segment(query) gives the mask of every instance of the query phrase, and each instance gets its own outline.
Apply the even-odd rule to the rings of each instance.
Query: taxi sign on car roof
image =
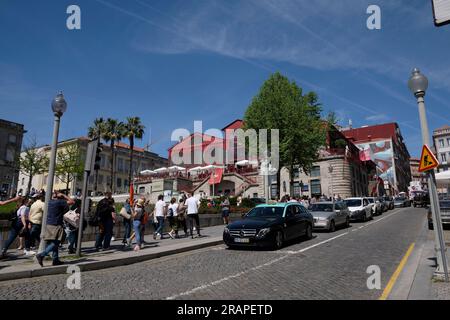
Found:
[[[435,168],[439,165],[439,163],[437,159],[433,153],[431,151],[427,145],[424,145],[423,147],[418,171],[421,172],[428,171]]]

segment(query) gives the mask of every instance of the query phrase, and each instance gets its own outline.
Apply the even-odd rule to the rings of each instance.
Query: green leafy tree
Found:
[[[110,142],[111,156],[110,181],[110,190],[113,194],[115,191],[114,185],[115,177],[115,143],[120,141],[124,136],[126,129],[124,123],[119,121],[115,119],[107,118],[105,125],[105,130],[102,135],[102,136],[106,143]]]
[[[57,153],[56,170],[55,168],[56,174],[62,182],[66,184],[66,191],[69,192],[69,187],[70,183],[76,179],[81,179],[83,174],[84,166],[83,164],[81,151],[77,143],[72,143],[68,145],[61,148]]]
[[[103,118],[99,117],[101,118],[96,118],[93,123],[88,129],[88,137],[91,139],[101,139],[103,136],[106,130],[106,124]],[[98,186],[98,178],[99,170],[96,170],[95,172],[94,193],[95,194],[97,194]]]
[[[320,117],[321,109],[317,95],[313,92],[303,94],[302,90],[295,82],[291,81],[277,71],[264,83],[259,92],[253,99],[246,111],[244,117],[245,128],[258,130],[261,129],[279,129],[280,161],[277,176],[277,185],[278,195],[280,195],[280,171],[283,166],[289,168],[291,181],[293,180],[294,171],[294,167],[297,166],[307,172],[311,169],[313,162],[318,159],[318,152],[321,146],[325,145],[326,127]],[[272,142],[268,141],[269,150]]]
[[[43,174],[44,172],[48,171],[49,159],[45,151],[37,147],[36,139],[34,139],[27,145],[26,145],[20,158],[19,159],[19,164],[20,172],[28,177],[28,182],[27,189],[25,194],[28,195],[31,189],[32,184],[32,180],[35,175]]]
[[[129,168],[128,181],[131,186],[133,176],[132,167],[133,163],[134,143],[135,139],[142,139],[145,131],[145,126],[141,122],[140,117],[128,117],[125,126],[124,137],[127,137],[129,139],[130,149],[130,159]]]

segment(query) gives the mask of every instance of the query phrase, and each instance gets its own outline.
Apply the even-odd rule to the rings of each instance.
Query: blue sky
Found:
[[[416,66],[429,77],[430,85],[427,95],[428,120],[431,129],[450,123],[450,26],[436,28],[433,23],[430,1],[300,0],[201,0],[197,1],[181,0],[161,1],[151,0],[44,0],[38,1],[0,0],[0,118],[23,123],[28,131],[27,137],[35,136],[39,143],[49,143],[52,129],[51,101],[58,90],[63,90],[68,102],[68,110],[62,119],[61,140],[86,134],[88,125],[98,116],[123,119],[127,116],[140,116],[148,131],[140,146],[152,140],[151,150],[166,156],[172,130],[179,128],[193,129],[193,120],[203,120],[204,128],[220,128],[237,118],[241,118],[251,100],[270,73],[279,71],[298,83],[305,91],[317,91],[325,113],[334,110],[345,125],[350,118],[355,126],[397,121],[412,156],[420,154],[421,138],[416,104],[406,85],[411,69]],[[81,30],[70,31],[66,27],[66,7],[75,3],[81,7]],[[381,7],[382,21],[381,30],[368,30],[366,9],[372,3]]]

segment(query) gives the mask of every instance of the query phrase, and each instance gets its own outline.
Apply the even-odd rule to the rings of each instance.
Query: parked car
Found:
[[[374,197],[369,197],[367,198],[370,204],[372,204],[372,213],[374,216],[381,215],[383,211],[383,209],[382,205],[378,199]]]
[[[378,201],[380,202],[382,210],[382,213],[387,212],[389,209],[389,203],[386,201],[385,201],[384,197],[378,197],[377,200]]]
[[[366,221],[372,219],[373,217],[372,210],[372,206],[369,202],[367,198],[363,197],[353,197],[351,198],[346,198],[344,201],[350,211],[350,219],[351,221],[358,220]]]
[[[450,226],[450,200],[446,199],[444,200],[439,200],[440,211],[441,215],[441,219],[443,227]],[[431,207],[429,207],[427,215],[428,221],[428,228],[433,231],[433,219],[431,209]]]
[[[429,205],[430,203],[429,195],[428,192],[421,191],[421,192],[416,191],[413,193],[412,202],[413,206],[416,207],[425,207]]]
[[[336,227],[340,226],[349,227],[350,223],[350,212],[346,204],[342,201],[338,201],[334,203],[335,208],[333,212],[333,202],[321,202],[310,205],[308,209],[313,216],[314,222],[314,229],[324,229],[330,232],[335,232]]]
[[[411,203],[409,199],[405,197],[401,196],[399,197],[395,197],[394,200],[394,207],[410,207],[411,205]]]
[[[384,200],[389,210],[395,209],[394,208],[394,201],[393,197],[389,196],[388,197],[387,195],[383,197]]]
[[[313,221],[313,216],[305,207],[298,203],[278,203],[276,204],[261,204],[252,209],[245,215],[243,219],[234,222],[225,227],[223,235],[223,240],[228,247],[247,246],[258,246],[265,247],[269,246],[277,249],[281,248],[286,241],[298,238],[303,236],[307,239],[312,239]]]

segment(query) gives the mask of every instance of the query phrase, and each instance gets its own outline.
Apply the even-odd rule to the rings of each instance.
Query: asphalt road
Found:
[[[367,223],[353,223],[350,228],[337,230],[333,233],[315,233],[312,240],[290,244],[278,251],[229,250],[223,245],[126,266],[81,273],[81,289],[68,289],[66,285],[68,275],[60,275],[18,280],[0,283],[0,299],[191,299],[225,299],[229,300],[246,299],[378,299],[411,243],[415,242],[426,224],[426,209],[416,209],[411,207],[389,211]],[[381,289],[368,289],[366,283],[369,276],[366,271],[370,265],[378,265],[381,271]]]

